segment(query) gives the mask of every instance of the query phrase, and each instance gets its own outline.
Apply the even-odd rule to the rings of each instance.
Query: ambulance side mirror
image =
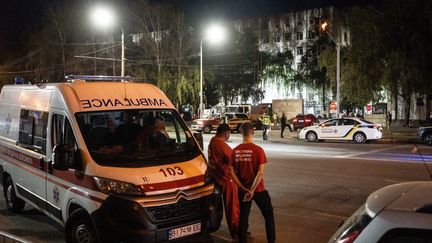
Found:
[[[193,133],[193,134],[195,138],[199,144],[202,150],[203,148],[204,150],[203,143],[203,137],[201,133]]]
[[[68,169],[73,167],[75,163],[75,158],[76,152],[75,154],[74,148],[67,144],[59,144],[54,146],[53,153],[53,168],[59,170],[68,170]]]

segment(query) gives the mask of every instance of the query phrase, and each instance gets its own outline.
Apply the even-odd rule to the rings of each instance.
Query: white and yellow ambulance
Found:
[[[220,196],[206,177],[207,164],[198,141],[203,138],[192,134],[164,93],[151,84],[128,82],[112,82],[110,77],[75,77],[64,83],[49,83],[34,85],[17,84],[3,86],[0,96],[0,181],[3,186],[8,209],[19,213],[27,202],[64,226],[66,242],[156,242],[206,236],[219,227],[222,214],[219,205]],[[156,120],[162,121],[163,129],[161,134],[160,124],[155,125]],[[89,82],[90,79],[106,80],[101,82]]]

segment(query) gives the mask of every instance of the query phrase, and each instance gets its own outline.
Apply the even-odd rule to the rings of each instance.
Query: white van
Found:
[[[34,85],[7,85],[3,87],[0,96],[0,181],[3,186],[8,209],[17,212],[23,210],[25,203],[29,203],[65,227],[66,242],[156,242],[197,237],[208,237],[208,233],[219,228],[221,219],[220,194],[206,178],[207,163],[198,142],[202,138],[194,137],[172,104],[162,91],[150,84],[127,82],[88,82],[92,77],[74,77],[69,82]]]

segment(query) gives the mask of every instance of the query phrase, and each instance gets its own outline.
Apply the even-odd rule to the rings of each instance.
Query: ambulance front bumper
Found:
[[[188,239],[188,240],[209,237],[209,232],[214,230],[220,226],[220,220],[214,219],[221,216],[222,208],[215,207],[215,197],[221,195],[212,194],[207,196],[192,200],[180,199],[178,203],[152,207],[143,207],[140,203],[136,201],[114,196],[108,197],[102,204],[100,208],[91,215],[99,242],[163,242],[170,241],[170,234],[177,230],[185,231],[194,229],[195,230],[173,241]]]

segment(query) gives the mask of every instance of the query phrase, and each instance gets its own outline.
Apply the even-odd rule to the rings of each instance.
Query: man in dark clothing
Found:
[[[275,242],[275,226],[273,209],[268,191],[265,189],[263,179],[265,162],[267,164],[267,159],[264,150],[259,146],[253,143],[253,135],[254,131],[252,123],[245,123],[243,126],[243,143],[234,148],[232,155],[233,169],[238,178],[240,184],[248,190],[239,190],[240,210],[239,233],[239,243],[247,242],[247,235],[249,214],[252,204],[252,199],[256,203],[265,219],[266,234],[268,242],[273,243]]]
[[[288,126],[288,127],[291,133],[292,131],[292,129],[289,123],[285,114],[285,112],[282,113],[281,122],[281,138],[284,138],[283,134],[286,126]]]

